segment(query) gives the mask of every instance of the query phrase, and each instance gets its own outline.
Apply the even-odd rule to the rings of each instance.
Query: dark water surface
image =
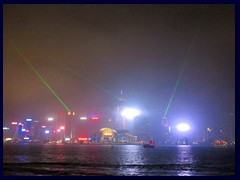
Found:
[[[96,176],[101,175],[108,176],[224,176],[235,175],[235,148],[219,148],[203,146],[188,146],[184,145],[180,146],[157,146],[154,148],[144,148],[140,145],[114,145],[112,149],[110,145],[45,145],[23,144],[18,144],[14,145],[3,145],[3,175],[6,176],[62,176]]]

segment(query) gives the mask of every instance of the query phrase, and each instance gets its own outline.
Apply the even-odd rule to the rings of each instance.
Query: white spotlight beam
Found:
[[[185,123],[180,123],[182,124],[178,124],[176,127],[178,131],[182,132],[186,132],[190,130],[190,126],[189,125]]]
[[[140,110],[132,108],[125,108],[127,109],[123,109],[123,111],[121,113],[122,116],[130,120],[133,120],[136,116],[140,115]]]

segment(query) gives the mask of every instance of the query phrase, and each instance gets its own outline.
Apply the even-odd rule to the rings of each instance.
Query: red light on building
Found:
[[[78,138],[79,141],[87,141],[89,139],[87,138]]]
[[[98,120],[100,118],[96,117],[93,117],[90,119],[94,120]]]
[[[88,141],[88,138],[85,138],[81,137],[77,139],[80,141]]]
[[[31,132],[28,130],[26,130],[26,132]]]
[[[46,128],[46,126],[42,126],[42,128]]]

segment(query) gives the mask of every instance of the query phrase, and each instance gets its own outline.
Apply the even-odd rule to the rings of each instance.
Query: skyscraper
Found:
[[[69,111],[67,115],[65,129],[65,136],[66,138],[70,138],[72,139],[76,138],[76,125],[75,112],[71,112]]]

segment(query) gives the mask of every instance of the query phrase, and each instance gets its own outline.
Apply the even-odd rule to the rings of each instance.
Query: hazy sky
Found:
[[[200,127],[211,126],[226,128],[231,118],[229,113],[235,113],[235,6],[226,4],[204,5],[165,5],[161,4],[149,5],[88,5],[84,4],[72,5],[11,5],[3,4],[3,31],[4,35],[3,48],[3,121],[8,122],[14,120],[19,121],[30,116],[37,119],[44,118],[52,114],[67,111],[23,59],[27,59],[57,94],[71,111],[81,114],[100,114],[107,117],[106,113],[113,114],[119,101],[115,96],[119,96],[121,89],[127,100],[126,104],[140,108],[149,114],[150,120],[154,127],[158,126],[165,112],[182,67],[186,63],[180,80],[168,112],[167,116],[172,122],[184,118]],[[14,43],[15,47],[10,42],[8,38]],[[18,51],[25,57],[23,58]]]

